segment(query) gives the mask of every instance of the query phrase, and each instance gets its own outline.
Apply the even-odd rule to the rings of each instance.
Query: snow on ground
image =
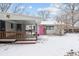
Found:
[[[39,36],[38,39],[37,44],[0,44],[0,55],[3,56],[63,56],[67,53],[66,52],[70,51],[70,49],[72,49],[76,51],[78,51],[79,49],[79,33],[74,34],[76,33],[74,33],[70,33],[72,34],[67,34],[63,36],[52,36],[54,35],[51,36],[47,35]]]

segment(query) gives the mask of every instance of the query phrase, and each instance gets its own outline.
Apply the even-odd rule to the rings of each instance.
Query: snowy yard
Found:
[[[38,39],[37,44],[0,44],[0,56],[63,56],[67,53],[66,52],[70,51],[70,49],[72,49],[76,51],[78,51],[79,49],[79,35],[77,32],[76,34],[74,33],[72,34],[67,34],[63,36],[50,36],[46,35],[40,36],[38,37],[39,41]]]

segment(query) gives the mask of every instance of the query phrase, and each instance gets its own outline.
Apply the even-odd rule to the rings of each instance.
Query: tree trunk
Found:
[[[72,12],[71,10],[72,18],[72,32],[74,32],[74,23],[73,25],[74,19],[74,3],[72,6]]]

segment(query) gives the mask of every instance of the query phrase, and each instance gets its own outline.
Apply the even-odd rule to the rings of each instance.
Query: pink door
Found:
[[[45,29],[44,25],[39,25],[38,35],[39,34],[40,35],[44,35],[45,33]]]

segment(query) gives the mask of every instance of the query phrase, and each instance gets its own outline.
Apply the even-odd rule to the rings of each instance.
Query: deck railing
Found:
[[[24,38],[26,33],[24,32],[13,32],[9,31],[5,32],[6,31],[0,31],[0,39],[13,39]]]
[[[25,38],[26,33],[24,32],[16,32],[16,39],[21,38]]]
[[[6,36],[5,32],[1,31],[0,34],[0,39],[2,39],[6,38]]]

